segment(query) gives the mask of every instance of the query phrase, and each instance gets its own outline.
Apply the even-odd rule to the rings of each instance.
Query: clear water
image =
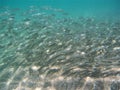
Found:
[[[120,88],[120,0],[57,0],[0,0],[0,90],[119,90]]]
[[[36,1],[30,0],[19,0],[21,1],[16,0],[12,1],[14,0],[1,0],[1,6],[11,6],[9,7],[13,8],[11,7],[16,8],[14,7],[19,8],[25,9],[28,8],[30,6],[39,6],[37,7],[46,6],[51,7],[55,9],[57,8],[58,9],[62,9],[68,13],[69,13],[76,16],[80,15],[80,16],[84,15],[85,16],[96,16],[97,14],[97,17],[103,16],[107,17],[111,16],[115,17],[116,15],[119,16],[118,14],[120,14],[120,9],[119,11],[120,5],[119,6],[120,1],[118,0],[59,0],[61,1],[55,0],[34,0]]]

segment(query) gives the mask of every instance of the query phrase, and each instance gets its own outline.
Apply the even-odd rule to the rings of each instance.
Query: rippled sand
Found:
[[[106,20],[102,21],[96,19],[91,17],[78,17],[74,18],[67,14],[63,11],[59,9],[45,8],[37,8],[31,7],[29,10],[22,12],[22,10],[19,11],[15,9],[10,9],[7,7],[1,8],[0,17],[0,73],[0,90],[119,90],[120,88],[120,35],[119,37],[120,31],[120,22],[118,21],[111,22]],[[49,9],[54,11],[54,13],[49,13],[45,10],[49,10]],[[60,16],[57,15],[60,14]]]

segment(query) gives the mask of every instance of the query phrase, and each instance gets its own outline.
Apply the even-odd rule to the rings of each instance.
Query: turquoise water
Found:
[[[46,6],[59,9],[63,9],[66,12],[70,13],[71,15],[75,15],[75,16],[79,15],[82,16],[80,15],[89,16],[96,16],[97,14],[97,17],[101,17],[105,16],[107,19],[107,17],[111,18],[109,17],[113,17],[117,16],[118,17],[120,13],[120,4],[119,6],[120,2],[119,0],[59,0],[61,1],[55,0],[34,0],[36,1],[32,0],[19,0],[21,1],[16,0],[12,1],[14,0],[1,0],[1,5],[3,6],[7,6],[25,9],[29,7],[30,6],[38,6],[38,7],[42,6]]]
[[[57,0],[0,0],[0,90],[119,90],[120,88],[120,4],[120,0]]]

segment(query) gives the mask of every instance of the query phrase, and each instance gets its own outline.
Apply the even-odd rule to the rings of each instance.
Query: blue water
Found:
[[[103,16],[107,18],[107,17],[111,18],[109,17],[114,17],[118,16],[116,17],[120,16],[120,1],[118,0],[0,0],[0,5],[3,6],[9,6],[15,8],[20,8],[25,9],[29,7],[30,6],[50,6],[54,8],[58,8],[62,9],[67,12],[74,16],[92,16],[103,17]]]

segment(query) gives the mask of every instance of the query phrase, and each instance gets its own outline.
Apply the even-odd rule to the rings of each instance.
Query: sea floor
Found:
[[[100,20],[95,17],[72,17],[67,13],[60,9],[55,9],[48,7],[36,8],[33,6],[28,9],[23,11],[18,8],[12,9],[8,7],[1,7],[0,10],[0,90],[120,90],[120,20],[113,21],[104,19]]]

